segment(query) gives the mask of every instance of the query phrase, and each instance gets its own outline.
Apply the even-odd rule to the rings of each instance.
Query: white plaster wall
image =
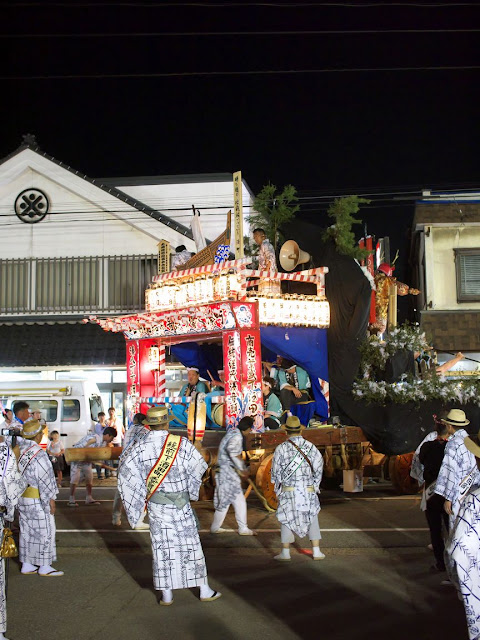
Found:
[[[480,302],[472,302],[458,303],[457,299],[454,249],[469,248],[480,248],[480,226],[464,226],[450,227],[444,226],[440,227],[430,226],[430,235],[425,234],[425,255],[427,290],[426,295],[427,308],[439,310],[457,310],[480,309]],[[427,305],[431,300],[432,306]]]
[[[165,238],[174,246],[185,244],[189,250],[194,250],[194,242],[160,222],[155,220],[85,180],[28,149],[18,154],[0,166],[0,258],[29,257],[53,257],[110,255],[156,254],[158,241]],[[50,213],[40,222],[33,224],[25,224],[14,213],[14,202],[19,193],[28,188],[40,188],[50,200]]]
[[[192,203],[200,212],[200,219],[205,239],[213,240],[225,229],[228,210],[234,211],[233,188],[233,176],[231,181],[176,184],[137,185],[131,186],[118,184],[117,188],[151,206],[180,223],[190,228],[192,216]],[[253,209],[253,197],[245,183],[242,190],[244,221],[244,235],[249,235],[249,226],[246,219]],[[232,246],[235,246],[234,224],[232,215]],[[178,211],[170,209],[183,209]]]

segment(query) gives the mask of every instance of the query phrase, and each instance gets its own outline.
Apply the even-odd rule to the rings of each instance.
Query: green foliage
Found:
[[[414,352],[422,351],[429,345],[424,333],[417,327],[405,324],[396,328],[387,335],[384,341],[380,341],[377,336],[371,336],[363,342],[359,349],[361,354],[360,376],[353,385],[352,393],[356,399],[375,404],[384,405],[392,403],[401,404],[409,402],[419,403],[427,401],[437,401],[443,405],[449,402],[454,402],[462,404],[469,402],[480,404],[480,380],[471,378],[463,380],[453,379],[446,379],[438,375],[434,369],[428,372],[420,379],[404,374],[398,382],[390,383],[375,380],[375,373],[384,370],[389,357],[402,350],[406,350]]]
[[[287,185],[281,193],[277,193],[277,187],[270,183],[265,185],[259,194],[255,197],[254,204],[255,213],[247,217],[249,223],[253,229],[259,227],[264,229],[267,237],[273,245],[276,251],[277,244],[284,239],[282,232],[282,226],[294,218],[299,209],[298,200],[295,187],[291,185]]]
[[[369,204],[370,200],[356,196],[347,196],[349,197],[336,198],[329,208],[328,213],[329,217],[333,219],[334,224],[325,230],[323,237],[324,240],[333,239],[336,245],[338,252],[342,254],[358,260],[364,260],[371,253],[369,250],[360,248],[355,239],[355,235],[352,230],[353,224],[361,224],[361,220],[353,217],[359,210],[361,204]]]
[[[395,328],[386,335],[384,340],[380,340],[377,336],[370,336],[362,342],[359,348],[361,359],[360,369],[364,377],[369,377],[374,370],[384,370],[389,357],[402,350],[406,350],[414,352],[422,351],[428,347],[428,342],[424,332],[417,326],[413,326],[406,323]]]

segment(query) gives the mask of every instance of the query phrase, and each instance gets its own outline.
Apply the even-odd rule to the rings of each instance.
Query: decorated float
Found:
[[[305,436],[324,452],[326,477],[338,478],[342,470],[360,470],[370,451],[368,440],[360,428],[328,424],[330,415],[327,339],[327,329],[330,324],[330,307],[325,294],[325,277],[329,269],[318,267],[292,273],[254,270],[248,267],[248,259],[226,260],[228,233],[221,242],[211,243],[203,257],[198,254],[189,262],[176,270],[157,274],[145,292],[145,312],[119,317],[90,317],[88,321],[97,323],[106,331],[123,332],[126,342],[127,382],[129,419],[155,405],[184,405],[188,407],[186,433],[202,449],[207,460],[214,466],[218,446],[224,430],[235,426],[243,416],[253,416],[254,428],[247,441],[251,475],[272,508],[277,505],[270,478],[273,449],[286,438],[283,431],[265,431],[263,423],[262,361],[280,355],[294,361],[308,372],[312,385],[309,415],[315,414],[315,427],[305,431]],[[220,380],[219,369],[223,369],[224,391],[219,395],[194,394],[173,397],[166,392],[166,357],[168,349],[186,366],[196,366],[204,380]],[[211,496],[211,473],[205,483],[205,496]],[[305,407],[294,405],[291,410],[301,416]]]

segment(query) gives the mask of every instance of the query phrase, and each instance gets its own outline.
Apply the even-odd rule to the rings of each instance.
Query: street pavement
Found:
[[[325,561],[313,562],[307,538],[295,545],[290,563],[278,563],[272,559],[279,549],[279,526],[274,514],[267,514],[255,498],[249,497],[249,524],[259,534],[251,538],[237,535],[233,513],[228,515],[224,526],[231,531],[218,536],[208,533],[214,510],[211,501],[196,505],[211,585],[224,595],[216,602],[200,603],[197,589],[175,591],[172,607],[159,607],[152,583],[149,531],[131,531],[124,517],[120,528],[110,523],[115,481],[105,482],[94,489],[94,497],[102,503],[98,506],[85,506],[83,489],[77,489],[78,508],[67,507],[68,489],[62,489],[57,504],[57,567],[66,573],[61,579],[20,575],[18,561],[10,561],[8,604],[8,636],[11,640],[52,638],[117,640],[173,638],[211,640],[327,638],[337,640],[467,640],[464,609],[454,589],[439,585],[444,576],[430,569],[434,558],[426,547],[429,541],[428,530],[416,496],[396,496],[388,484],[368,484],[362,494],[346,494],[340,491],[322,491],[320,521]]]

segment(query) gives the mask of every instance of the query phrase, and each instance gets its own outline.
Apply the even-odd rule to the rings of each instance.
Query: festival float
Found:
[[[166,242],[159,253],[159,273],[145,291],[145,312],[117,317],[90,317],[87,321],[99,324],[105,331],[122,332],[126,341],[128,410],[130,422],[134,414],[155,405],[182,405],[187,407],[185,428],[179,430],[201,449],[210,467],[204,483],[203,498],[212,497],[217,449],[224,430],[234,427],[243,416],[253,416],[255,426],[247,441],[251,480],[269,508],[276,508],[276,497],[269,477],[274,448],[287,438],[283,430],[263,430],[262,360],[274,360],[277,354],[294,361],[308,372],[312,384],[309,414],[317,417],[302,434],[322,451],[325,460],[324,481],[327,486],[350,485],[350,490],[361,490],[362,476],[389,477],[398,492],[418,492],[418,487],[409,477],[411,453],[433,427],[432,415],[440,409],[435,397],[417,396],[423,384],[409,383],[417,394],[412,402],[404,392],[406,383],[373,380],[371,367],[362,362],[368,324],[372,325],[373,259],[363,271],[355,260],[339,253],[335,244],[318,242],[318,233],[306,233],[301,242],[311,253],[303,252],[292,239],[282,246],[280,259],[285,272],[261,271],[249,268],[250,259],[229,260],[230,213],[226,229],[217,239],[176,270],[169,270],[169,247]],[[223,392],[214,394],[195,393],[190,396],[170,396],[166,388],[166,352],[168,348],[184,366],[197,366],[203,380],[219,380],[218,370],[224,371]],[[395,351],[412,358],[418,342],[418,331],[403,338],[400,329],[389,332],[390,360],[395,361]],[[390,288],[389,325],[391,331],[396,323],[396,296],[400,286],[392,279]],[[290,409],[305,425],[305,407],[298,403]],[[368,343],[370,352],[386,354],[383,342]],[[313,260],[319,267],[292,272],[297,266]],[[443,407],[456,399],[439,392]],[[385,395],[385,389],[398,397],[392,401]],[[331,419],[330,393],[335,403]],[[217,351],[217,360],[210,358],[212,349]],[[426,381],[423,390],[433,383]]]
[[[265,431],[263,426],[262,371],[262,351],[275,358],[276,354],[293,360],[309,373],[313,398],[308,414],[315,413],[317,427],[305,430],[304,436],[324,452],[326,478],[338,477],[342,470],[360,470],[371,445],[360,428],[328,424],[330,414],[327,339],[327,330],[330,325],[330,307],[325,294],[325,277],[329,269],[320,267],[293,272],[259,271],[248,267],[249,259],[228,260],[230,228],[228,223],[226,231],[210,245],[176,270],[159,273],[145,291],[145,312],[118,317],[90,317],[88,321],[98,323],[105,331],[122,332],[126,341],[127,385],[129,419],[152,406],[182,404],[188,406],[188,424],[183,433],[202,450],[211,468],[215,463],[218,446],[224,431],[236,425],[243,416],[253,416],[254,428],[247,440],[251,476],[270,507],[276,508],[276,499],[270,479],[273,449],[287,438],[283,430]],[[170,349],[184,365],[199,364],[201,378],[220,379],[215,363],[206,366],[212,346],[221,351],[225,390],[219,395],[195,393],[191,396],[169,396],[166,391],[166,350]],[[292,266],[307,262],[310,256],[301,252],[296,243],[291,241],[283,245]],[[205,482],[204,495],[211,498],[213,476],[209,473]],[[302,417],[303,406],[294,404],[291,411]]]

